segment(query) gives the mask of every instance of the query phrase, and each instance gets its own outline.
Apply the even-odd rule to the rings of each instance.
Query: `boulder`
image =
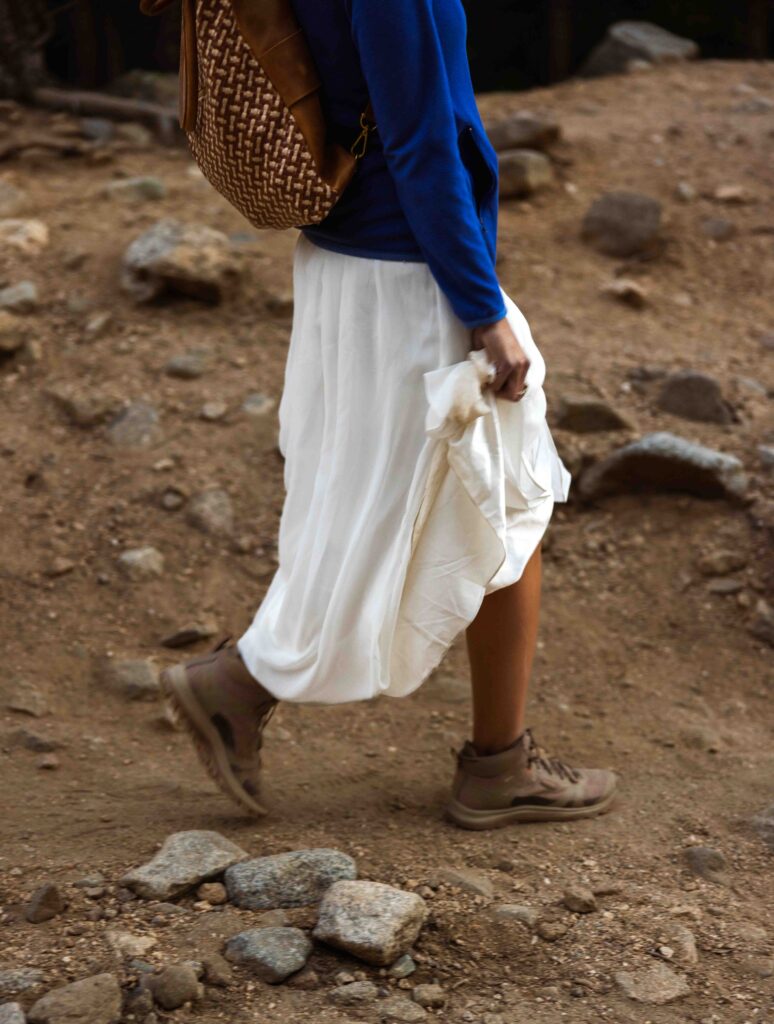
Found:
[[[122,1005],[121,989],[114,974],[103,973],[52,990],[34,1004],[28,1014],[29,1024],[116,1024],[121,1017]]]
[[[556,419],[556,427],[578,433],[602,432],[617,430],[634,430],[634,423],[602,399],[577,395],[564,394],[559,397]]]
[[[621,971],[614,974],[615,982],[625,995],[634,1001],[654,1005],[663,1005],[689,994],[690,988],[685,979],[663,963],[656,963],[651,966],[635,972]]]
[[[537,150],[544,150],[559,139],[561,134],[559,124],[549,115],[542,115],[528,111],[520,111],[497,120],[486,123],[486,131],[491,145],[498,151],[518,149]]]
[[[166,840],[161,849],[148,863],[130,871],[121,880],[121,884],[145,899],[165,900],[183,893],[220,874],[233,865],[248,858],[248,854],[234,843],[215,832],[196,830],[172,834]]]
[[[416,894],[403,891],[383,883],[368,881],[338,881],[329,888],[321,904],[318,922],[313,933],[314,937],[376,966],[388,966],[408,950],[415,941],[427,916],[427,907],[424,900]]]
[[[230,900],[237,906],[252,910],[306,906],[318,902],[333,883],[343,879],[355,879],[357,875],[356,864],[350,856],[333,849],[321,848],[289,852],[245,861],[226,870],[225,881]]]
[[[644,61],[650,64],[660,64],[697,58],[699,54],[699,47],[694,41],[678,36],[659,26],[645,21],[620,21],[609,26],[606,36],[593,50],[577,73],[584,78],[626,72],[630,67],[631,62]]]
[[[660,409],[671,414],[694,421],[726,424],[734,421],[733,410],[723,397],[719,383],[711,375],[691,370],[682,370],[668,376],[662,385],[656,402]]]
[[[553,167],[550,161],[542,152],[526,149],[513,149],[501,153],[499,157],[499,197],[505,199],[530,195],[539,190],[552,184],[554,179]]]
[[[246,967],[262,980],[270,984],[277,984],[304,967],[312,951],[312,943],[304,932],[297,928],[280,926],[252,929],[239,933],[227,941],[225,952],[226,959]]]
[[[584,216],[581,229],[581,238],[600,252],[610,256],[624,257],[656,250],[661,228],[661,205],[659,201],[649,196],[634,191],[614,190],[603,194],[594,200]]]
[[[224,233],[198,224],[185,224],[168,218],[159,222],[131,243],[124,256],[121,284],[124,290],[139,302],[147,302],[167,292],[175,292],[210,302],[220,302],[234,285],[239,273],[237,258],[232,244]]]
[[[742,499],[746,494],[748,482],[742,462],[735,457],[692,442],[668,432],[654,432],[616,450],[592,466],[582,474],[578,482],[579,494],[586,499],[595,499],[611,494],[635,492],[645,490],[686,492],[700,497]]]

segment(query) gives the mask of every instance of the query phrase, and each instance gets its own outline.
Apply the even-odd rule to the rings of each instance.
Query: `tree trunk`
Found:
[[[51,31],[51,24],[45,0],[24,0],[23,4],[15,0],[0,0],[0,98],[24,98],[45,79],[44,61],[42,48]]]

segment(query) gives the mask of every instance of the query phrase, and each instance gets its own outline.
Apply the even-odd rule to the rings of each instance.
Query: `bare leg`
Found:
[[[513,744],[523,731],[527,693],[537,639],[541,590],[541,548],[539,544],[517,582],[486,596],[476,617],[467,630],[466,637],[472,677],[473,707],[473,742],[480,755],[492,754]]]

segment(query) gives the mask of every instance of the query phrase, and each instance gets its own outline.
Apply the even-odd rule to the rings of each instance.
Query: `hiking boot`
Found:
[[[594,816],[608,810],[614,799],[617,782],[617,775],[609,770],[572,768],[555,758],[548,756],[534,741],[528,728],[513,745],[492,755],[480,756],[469,740],[456,754],[457,766],[452,788],[452,797],[446,808],[447,816],[458,825],[470,829],[485,829],[501,827],[513,823],[533,821],[563,821]]]
[[[161,675],[161,687],[174,717],[190,734],[200,759],[219,788],[241,806],[258,816],[268,813],[260,802],[261,751],[264,729],[278,702],[248,671],[241,658],[237,646],[226,638],[210,652],[180,665],[164,670]]]

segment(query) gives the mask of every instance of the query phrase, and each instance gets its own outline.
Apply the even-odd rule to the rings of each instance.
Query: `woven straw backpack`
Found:
[[[360,133],[349,148],[330,138],[320,99],[321,84],[309,47],[288,0],[182,0],[180,75],[180,123],[187,136],[192,155],[206,177],[255,227],[283,229],[321,222],[347,187],[367,146],[369,132],[375,128],[370,101],[360,117]],[[175,0],[140,0],[141,12],[156,16]]]

